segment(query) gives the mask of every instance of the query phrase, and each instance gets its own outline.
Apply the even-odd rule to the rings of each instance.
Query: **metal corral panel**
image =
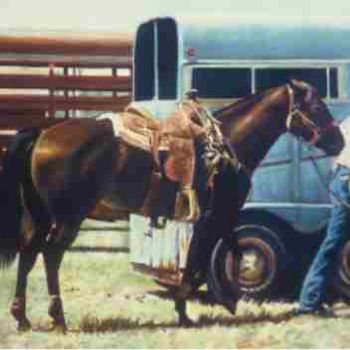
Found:
[[[147,218],[137,215],[131,215],[130,222],[130,259],[136,269],[147,272],[155,276],[159,280],[165,283],[175,285],[181,284],[182,272],[186,265],[188,250],[192,235],[193,229],[193,224],[168,220],[165,227],[161,229],[154,228],[149,226]]]

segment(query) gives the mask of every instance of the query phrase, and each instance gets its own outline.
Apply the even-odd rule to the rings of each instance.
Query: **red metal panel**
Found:
[[[106,91],[131,91],[131,78],[127,76],[72,76],[54,75],[50,76],[44,75],[25,75],[15,74],[11,75],[7,74],[0,74],[0,88],[35,89],[46,89],[50,88],[63,90],[68,89]]]
[[[11,66],[34,67],[47,67],[51,64],[53,64],[57,67],[70,67],[93,68],[112,68],[131,69],[132,65],[132,61],[131,57],[116,57],[108,56],[104,57],[94,56],[63,56],[55,55],[54,57],[50,57],[46,55],[41,55],[38,57],[22,57],[24,56],[19,54],[17,55],[13,55],[10,57],[0,57],[0,66]]]
[[[0,95],[0,129],[13,129],[35,126],[48,125],[53,122],[53,118],[46,118],[45,115],[55,116],[57,111],[64,111],[67,118],[69,111],[83,110],[88,111],[121,111],[131,100],[130,96],[117,97],[120,92],[131,92],[131,76],[118,76],[118,69],[131,69],[132,65],[131,53],[132,49],[132,35],[110,34],[94,35],[88,34],[82,35],[70,34],[65,36],[39,35],[24,36],[8,35],[0,35],[0,66],[23,67],[50,67],[48,75],[26,74],[0,74],[0,89],[41,89],[48,90],[48,95],[25,95],[13,93]],[[111,75],[97,76],[86,75],[78,76],[74,74],[77,67],[90,68],[111,68]],[[80,96],[78,91],[112,91],[113,96]],[[64,75],[56,75],[53,67],[64,67]],[[62,90],[63,94],[57,97],[57,90]],[[70,66],[73,74],[69,76]],[[70,93],[76,96],[69,96]]]
[[[0,119],[3,118],[7,119],[16,118],[41,118],[45,118],[46,114],[44,110],[26,110],[20,109],[22,110],[1,110],[1,114]]]
[[[73,34],[68,36],[44,36],[38,35],[28,36],[0,35],[0,53],[19,53],[44,54],[84,55],[85,54],[97,56],[103,55],[126,56],[131,56],[132,43],[132,39],[131,35],[125,34],[126,35],[109,33],[104,35],[77,35]]]
[[[51,107],[51,103],[54,103],[56,111],[74,110],[97,111],[121,111],[131,100],[130,96],[113,97],[99,96],[72,96],[68,97],[62,96],[54,96],[52,97],[44,95],[0,95],[0,110],[14,111],[15,110],[42,110],[49,111]]]

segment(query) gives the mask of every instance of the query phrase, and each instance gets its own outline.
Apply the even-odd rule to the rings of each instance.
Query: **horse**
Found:
[[[66,325],[59,285],[58,273],[65,252],[77,235],[81,221],[87,217],[98,219],[117,218],[121,211],[139,213],[147,193],[148,186],[152,179],[153,158],[146,152],[137,152],[115,136],[110,121],[79,119],[67,121],[51,127],[40,133],[35,130],[19,135],[18,143],[14,142],[15,152],[7,156],[1,181],[2,189],[0,198],[14,214],[6,216],[2,221],[7,223],[1,233],[0,255],[5,268],[19,252],[18,274],[15,297],[11,307],[11,313],[17,321],[18,329],[23,331],[31,327],[26,314],[26,288],[28,275],[34,265],[38,253],[42,251],[47,277],[48,290],[51,297],[49,312],[55,328],[66,330]],[[230,234],[239,208],[243,205],[249,186],[249,180],[255,169],[268,150],[281,134],[287,131],[310,142],[330,155],[336,155],[343,146],[343,138],[328,109],[313,87],[303,82],[293,82],[246,98],[215,112],[226,145],[217,149],[227,152],[240,162],[240,171],[236,171],[236,166],[227,166],[227,161],[223,158],[218,162],[226,164],[210,175],[205,162],[198,161],[195,170],[196,175],[207,174],[197,179],[198,199],[202,214],[196,223],[183,285],[175,301],[180,325],[190,325],[191,321],[186,314],[186,299],[188,295],[188,288],[197,272],[203,270],[201,265],[217,240]],[[230,302],[225,297],[220,301],[231,310],[236,300]],[[195,147],[196,159],[202,159],[203,152],[199,151],[207,146]],[[203,189],[203,183],[208,184],[210,179],[211,190]],[[248,179],[247,185],[240,189],[242,179]],[[4,233],[5,228],[12,227],[12,232]],[[216,232],[209,240],[207,232]],[[107,216],[105,207],[111,209]],[[171,198],[176,191],[170,190]]]

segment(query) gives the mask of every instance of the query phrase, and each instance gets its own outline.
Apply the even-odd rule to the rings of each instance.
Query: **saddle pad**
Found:
[[[113,128],[114,136],[121,139],[127,143],[135,147],[140,148],[148,152],[151,152],[151,133],[140,133],[130,129],[130,128],[125,127],[125,124],[123,120],[123,114],[117,113],[106,113],[97,118],[98,120],[107,119],[111,121]]]
[[[117,137],[119,136],[119,132],[123,124],[120,113],[109,112],[107,113],[103,113],[96,119],[99,120],[107,119],[111,121],[113,128],[114,135]]]

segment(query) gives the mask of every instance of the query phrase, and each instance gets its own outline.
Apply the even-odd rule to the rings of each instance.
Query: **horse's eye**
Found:
[[[310,112],[316,114],[320,113],[322,111],[323,107],[318,101],[315,101],[315,103],[312,103],[310,106]]]

